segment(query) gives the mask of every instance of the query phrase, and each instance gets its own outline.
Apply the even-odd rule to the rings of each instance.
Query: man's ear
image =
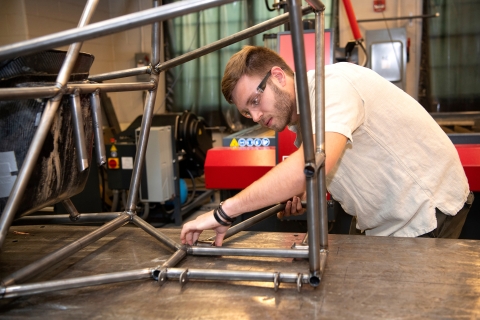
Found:
[[[286,78],[287,76],[281,67],[275,66],[273,68],[272,66],[271,73],[272,77],[277,81],[279,85],[283,87],[284,86],[287,84]]]

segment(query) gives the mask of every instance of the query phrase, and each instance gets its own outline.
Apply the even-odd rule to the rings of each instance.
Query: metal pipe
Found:
[[[32,173],[46,137],[49,131],[62,97],[60,88],[64,87],[69,78],[71,70],[76,60],[72,58],[77,56],[80,47],[73,44],[69,49],[63,65],[57,77],[57,86],[59,90],[59,94],[47,102],[44,111],[37,129],[28,150],[23,163],[9,197],[0,218],[0,249],[5,239],[9,228],[22,199],[25,190]],[[89,0],[85,8],[78,26],[81,26],[87,23],[93,12],[96,4],[98,0]]]
[[[113,191],[112,189],[113,197],[111,209],[111,213],[112,212],[116,211],[119,201],[120,196],[120,191],[118,189],[114,189]]]
[[[317,231],[320,249],[328,249],[328,219],[326,195],[327,192],[326,187],[325,167],[324,163],[325,159],[325,38],[324,34],[325,26],[325,11],[315,12],[316,54],[315,53],[316,61],[315,97],[316,137],[316,157],[322,159],[322,165],[317,165],[317,173],[318,189],[319,193],[317,198],[319,199],[319,227]]]
[[[157,20],[156,22],[152,24],[152,37],[151,41],[152,51],[152,65],[158,64],[160,61],[160,44],[161,40],[160,27],[160,22]],[[162,6],[161,5],[160,1],[156,0],[153,0],[153,6],[154,8]]]
[[[141,124],[140,132],[137,144],[137,150],[134,162],[128,197],[127,202],[125,207],[127,212],[132,215],[136,215],[136,203],[137,203],[141,177],[148,141],[154,110],[157,91],[157,86],[148,92]],[[160,24],[155,22],[152,26],[152,53],[155,53],[152,57],[152,65],[160,62],[159,50],[160,44]],[[159,75],[156,71],[151,74],[151,82],[158,84],[159,79]],[[154,5],[158,7],[158,1],[154,1]]]
[[[92,124],[94,132],[95,142],[95,147],[97,158],[97,165],[100,166],[104,165],[106,162],[106,155],[104,139],[103,128],[103,123],[102,116],[100,99],[99,94],[99,90],[97,90],[90,96],[92,115]]]
[[[200,247],[194,246],[188,248],[187,253],[192,255],[207,256],[211,255],[212,256],[241,256],[264,257],[291,258],[308,258],[308,250],[294,249],[274,249],[252,248],[238,248],[216,247]]]
[[[80,28],[76,28],[8,45],[0,47],[0,60],[3,60],[40,51],[51,48],[67,45],[71,43],[83,41],[142,26],[171,19],[180,16],[229,3],[236,1],[234,0],[186,0],[165,5],[161,7],[149,9],[111,19],[106,20],[88,25]]]
[[[308,245],[308,233],[309,232],[305,233],[305,235],[301,243],[303,245]]]
[[[227,37],[200,48],[196,49],[185,54],[160,64],[157,64],[155,68],[159,72],[164,71],[217,50],[255,35],[280,25],[287,21],[289,17],[288,13],[286,13],[277,17]],[[152,72],[151,67],[147,66],[148,67],[142,67],[129,69],[96,75],[90,76],[88,80],[97,81],[102,81],[137,75],[144,74]],[[305,7],[301,10],[304,15],[312,12],[311,7]]]
[[[395,20],[403,20],[431,18],[439,17],[440,15],[438,12],[434,14],[424,15],[407,16],[397,17],[383,18],[375,19],[363,19],[357,20],[357,23],[372,22],[377,22]]]
[[[175,58],[169,60],[155,66],[155,69],[159,72],[167,70],[179,65],[210,53],[227,46],[238,42],[242,40],[247,39],[260,33],[271,29],[278,26],[282,25],[289,20],[289,12],[276,17],[229,36],[202,47],[194,50]],[[312,8],[309,6],[305,6],[302,10],[302,14],[305,15],[312,12]]]
[[[87,93],[92,93],[98,90],[105,92],[114,92],[137,91],[150,90],[155,87],[155,83],[149,82],[140,82],[136,83],[82,83],[66,85],[65,88],[64,94],[73,94],[78,89],[82,94]],[[54,94],[58,93],[60,89],[57,87],[38,87],[30,94],[25,94],[28,92],[27,88],[14,88],[0,89],[0,100],[23,100],[27,98],[50,98],[54,96]]]
[[[183,248],[182,245],[179,244],[167,236],[162,233],[139,217],[135,215],[133,215],[133,223],[158,240],[165,245],[170,249],[175,252],[176,251]]]
[[[24,216],[12,222],[16,225],[32,225],[55,224],[72,224],[71,215],[52,214],[54,215],[36,215]],[[92,223],[103,223],[108,222],[119,217],[123,213],[119,212],[113,213],[89,213],[79,214],[76,220],[75,219],[75,224]]]
[[[82,172],[89,167],[87,149],[85,141],[84,125],[80,97],[77,89],[74,94],[70,95],[71,107],[73,130],[75,141],[76,151],[78,166],[79,171]]]
[[[92,243],[122,226],[130,220],[130,216],[126,214],[123,214],[114,220],[100,227],[94,231],[75,241],[55,251],[17,271],[1,280],[4,286],[9,286],[18,283],[20,283],[33,277],[52,266],[58,262],[70,256]]]
[[[11,88],[0,88],[0,100],[22,100],[26,99],[47,98],[51,98],[58,94],[61,89],[55,86],[48,87],[33,87]]]
[[[245,230],[250,227],[266,219],[276,213],[283,210],[285,208],[285,204],[278,204],[248,219],[229,228],[224,238],[224,240],[240,232]],[[207,241],[211,241],[215,239],[214,236],[207,239]]]
[[[312,124],[309,100],[308,84],[306,73],[306,65],[304,49],[303,26],[301,18],[300,9],[295,0],[288,0],[290,15],[292,42],[294,57],[296,76],[296,83],[297,95],[299,103],[301,131],[303,140],[303,146],[305,161],[306,189],[307,193],[307,217],[309,237],[309,254],[310,276],[310,284],[317,287],[319,283],[318,273],[320,268],[319,244],[318,198],[318,185],[316,175],[314,146],[312,130]]]
[[[178,250],[166,261],[162,264],[162,268],[168,268],[176,266],[185,256],[186,258],[187,253],[185,250],[181,249],[179,250]]]
[[[75,63],[82,46],[83,42],[76,41],[73,43],[68,48],[66,56],[59,73],[57,77],[57,84],[60,84],[62,88],[66,84],[69,79]],[[78,24],[76,28],[80,28],[87,25],[93,15],[99,0],[88,0],[86,4]],[[22,50],[22,52],[18,55],[25,55],[28,53]],[[0,56],[1,54],[1,47],[0,49]]]
[[[88,79],[89,81],[100,82],[107,80],[122,78],[127,77],[140,75],[147,74],[151,74],[152,68],[151,66],[146,66],[142,67],[139,67],[106,73],[95,75],[91,75]]]
[[[256,281],[273,282],[276,276],[278,275],[278,281],[286,283],[296,283],[300,273],[286,273],[254,271],[223,270],[213,269],[196,269],[174,268],[167,268],[166,273],[167,279],[179,279],[182,273],[186,272],[186,276],[188,280],[192,279],[205,280],[216,280],[239,281]],[[305,275],[300,274],[302,283],[308,283],[308,275],[304,274]]]
[[[196,198],[189,204],[181,208],[181,213],[182,215],[190,211],[194,208],[200,203],[215,193],[215,190],[211,189],[213,190],[206,190]]]
[[[136,82],[132,83],[104,83],[106,84],[101,83],[95,84],[96,83],[73,84],[67,86],[67,92],[71,92],[77,89],[79,89],[81,93],[91,93],[99,90],[103,92],[114,92],[135,91],[150,90],[155,88],[156,84],[151,82]]]
[[[74,221],[78,220],[78,219],[80,215],[78,211],[75,207],[70,198],[65,200],[64,201],[63,199],[62,204],[66,210],[69,214],[69,220]]]
[[[239,32],[216,41],[212,43],[179,56],[162,63],[156,65],[155,68],[157,72],[161,72],[182,64],[232,44],[251,37],[260,33],[281,25],[288,21],[289,17],[289,13],[286,13],[246,29]],[[142,67],[113,72],[90,76],[88,80],[97,81],[102,81],[138,75],[152,72],[151,67]],[[305,6],[302,10],[302,14],[305,15],[313,11],[310,6]]]
[[[0,288],[0,298],[13,298],[17,297],[63,290],[98,285],[121,282],[153,278],[152,277],[152,269],[148,268],[135,270],[111,273],[67,279],[50,281],[21,285],[13,285],[2,288]]]

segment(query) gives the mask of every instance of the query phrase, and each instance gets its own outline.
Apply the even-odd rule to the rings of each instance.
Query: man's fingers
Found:
[[[225,236],[225,233],[219,234],[218,232],[216,235],[215,242],[215,246],[218,247],[222,246],[223,240]]]
[[[292,201],[287,201],[285,207],[284,211],[284,215],[285,217],[289,217],[291,215],[292,205]]]
[[[284,215],[284,211],[279,211],[277,214],[277,218],[280,219],[282,219]]]
[[[193,242],[192,244],[196,242],[199,238],[202,232],[203,231],[198,231],[198,230],[194,232],[193,233],[192,242]]]
[[[299,197],[295,197],[296,215],[300,215],[303,214],[303,210],[301,201]]]
[[[183,244],[187,243],[187,238],[188,232],[187,227],[188,226],[184,225],[181,231],[180,240],[181,238],[182,244]]]

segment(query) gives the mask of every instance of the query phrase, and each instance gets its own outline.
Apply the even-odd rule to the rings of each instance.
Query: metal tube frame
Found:
[[[87,169],[89,166],[86,143],[85,138],[84,125],[81,106],[79,91],[75,89],[75,92],[70,95],[71,107],[72,115],[73,129],[77,154],[78,169],[81,172]]]
[[[300,8],[296,0],[288,0],[290,12],[225,38],[164,63],[160,63],[160,21],[215,6],[231,2],[233,0],[187,1],[148,10],[86,26],[98,0],[88,0],[78,28],[0,48],[0,59],[14,55],[19,52],[25,54],[64,44],[88,39],[154,22],[152,29],[152,56],[153,64],[147,67],[124,70],[90,77],[99,81],[137,74],[151,73],[150,83],[108,84],[88,83],[71,85],[67,84],[70,73],[81,46],[81,41],[71,45],[54,87],[11,89],[0,89],[0,99],[11,99],[47,97],[51,98],[47,104],[38,129],[5,209],[0,218],[0,247],[8,231],[39,152],[57,109],[61,98],[64,94],[91,93],[94,122],[99,123],[99,105],[97,98],[100,90],[107,92],[137,90],[148,90],[140,133],[139,144],[135,160],[126,211],[121,213],[79,214],[69,200],[63,201],[71,214],[19,218],[19,222],[39,222],[44,223],[48,220],[59,223],[75,220],[89,221],[89,215],[94,222],[110,221],[87,235],[4,278],[0,285],[0,299],[123,281],[152,278],[162,284],[169,279],[178,279],[182,285],[191,279],[222,281],[272,281],[276,291],[281,282],[296,283],[298,292],[305,282],[315,287],[319,285],[326,264],[328,244],[327,216],[325,195],[324,144],[324,13],[325,6],[318,0],[308,0],[310,6]],[[199,247],[178,244],[136,215],[136,204],[142,166],[147,144],[160,72],[247,38],[289,21],[291,25],[302,132],[304,140],[305,172],[307,184],[308,234],[308,247],[285,249],[231,248]],[[21,285],[17,284],[32,277],[127,223],[133,223],[168,247],[174,253],[163,265],[153,268],[111,273],[71,279],[50,281]],[[291,273],[201,269],[183,269],[172,268],[188,255],[212,255],[247,256],[286,258],[308,258],[310,267],[309,274]],[[316,63],[316,149],[314,147],[307,86],[301,15],[315,11],[316,23]],[[225,239],[283,209],[285,205],[279,204],[230,229]],[[105,153],[101,151],[97,155],[101,165]],[[101,140],[96,136],[96,144],[102,144]],[[158,0],[153,0],[154,6],[158,7]],[[119,21],[129,21],[127,25]]]

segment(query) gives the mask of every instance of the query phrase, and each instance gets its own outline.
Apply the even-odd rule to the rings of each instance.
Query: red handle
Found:
[[[343,1],[350,25],[354,37],[357,41],[361,39],[363,39],[362,38],[355,15],[355,13],[351,4],[350,0],[343,0]]]

